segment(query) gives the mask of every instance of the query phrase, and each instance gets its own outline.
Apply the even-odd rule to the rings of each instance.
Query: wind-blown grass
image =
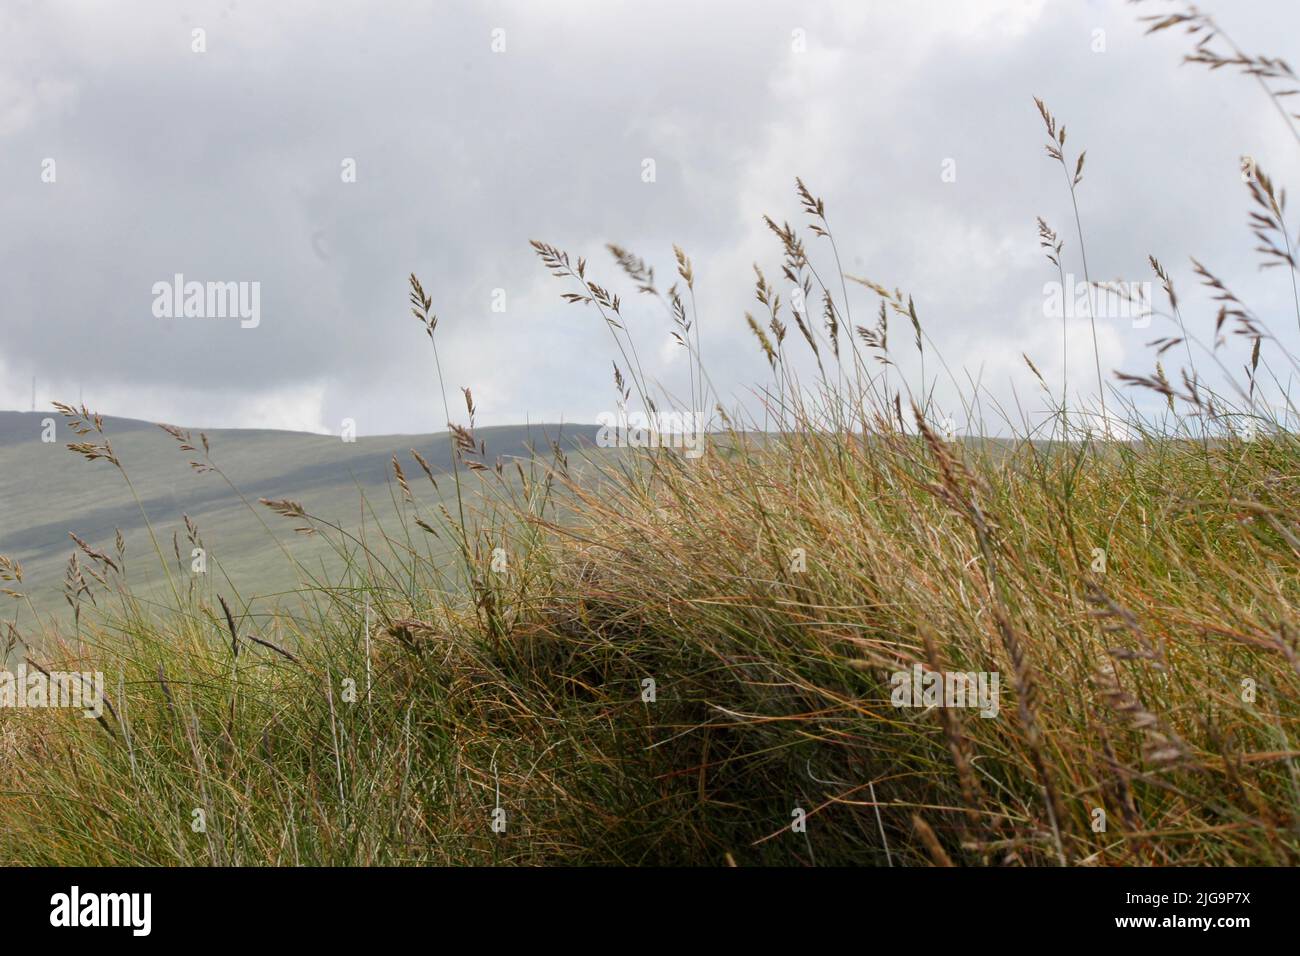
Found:
[[[936,377],[945,365],[908,295],[841,270],[823,200],[797,182],[808,232],[768,219],[783,256],[779,272],[805,303],[792,311],[756,265],[758,317],[745,317],[773,376],[757,389],[762,413],[742,422],[724,412],[702,362],[692,261],[675,248],[676,284],[662,291],[650,266],[622,246],[610,252],[637,290],[662,303],[676,341],[691,357],[689,412],[715,411],[708,452],[696,461],[664,448],[494,461],[475,437],[473,395],[464,391],[466,424],[453,423],[455,510],[423,507],[412,482],[440,480],[427,460],[393,461],[400,524],[357,535],[286,499],[262,504],[335,548],[347,572],[327,586],[304,572],[298,605],[266,616],[178,585],[166,613],[136,601],[107,553],[83,542],[73,605],[98,592],[72,635],[26,635],[15,617],[10,645],[45,666],[106,672],[111,706],[102,723],[59,712],[0,712],[0,862],[28,864],[769,864],[1148,865],[1295,864],[1300,856],[1300,621],[1297,616],[1299,449],[1288,419],[1256,404],[1256,375],[1271,357],[1294,365],[1257,317],[1203,265],[1196,268],[1222,305],[1206,360],[1222,369],[1233,346],[1247,348],[1246,380],[1212,388],[1195,373],[1188,334],[1161,342],[1159,355],[1189,355],[1178,385],[1164,371],[1121,375],[1099,417],[1038,376],[1052,415],[996,437],[945,435],[926,366],[912,382],[894,362],[888,326],[902,322]],[[621,298],[557,245],[533,243],[570,303],[596,311],[615,341],[618,400],[651,413],[672,404],[647,382]],[[914,669],[1000,675],[997,715],[951,707],[894,707],[891,676]],[[72,451],[128,475],[94,414],[64,408],[83,433]],[[1250,189],[1285,238],[1282,203],[1263,176]],[[412,311],[436,345],[432,299],[412,276]],[[849,286],[875,296],[872,326],[853,323]],[[1056,268],[1071,250],[1042,219],[1038,235]],[[1181,330],[1187,328],[1168,274],[1152,260]],[[0,558],[4,586],[21,594],[22,569]],[[805,349],[816,378],[803,381],[794,349]],[[219,474],[219,450],[203,445],[203,467]],[[1065,167],[1073,205],[1083,164]],[[1145,411],[1131,395],[1156,396],[1162,412]],[[986,395],[964,395],[969,420]],[[1057,148],[1065,138],[1039,104]],[[811,245],[823,244],[831,264],[814,262]]]

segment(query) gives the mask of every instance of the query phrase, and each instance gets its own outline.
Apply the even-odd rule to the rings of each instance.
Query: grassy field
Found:
[[[974,388],[958,397],[974,435],[945,434],[930,378],[947,366],[908,295],[842,272],[822,199],[798,181],[801,226],[770,223],[781,264],[758,272],[750,331],[771,372],[749,417],[723,411],[700,358],[695,268],[681,249],[668,289],[632,252],[610,246],[623,293],[585,261],[540,241],[533,248],[566,299],[609,331],[620,400],[631,408],[707,415],[710,443],[698,459],[669,448],[575,449],[498,462],[523,436],[473,427],[473,401],[445,407],[451,434],[420,441],[430,468],[389,441],[212,433],[210,457],[176,448],[185,438],[65,408],[74,448],[33,445],[37,422],[8,418],[2,459],[7,509],[0,583],[16,596],[4,632],[11,658],[48,670],[103,672],[108,704],[98,721],[66,709],[0,709],[0,862],[14,864],[1190,865],[1300,863],[1300,449],[1289,399],[1276,409],[1259,399],[1265,372],[1300,368],[1242,296],[1198,262],[1196,273],[1222,310],[1186,321],[1166,270],[1150,261],[1182,335],[1159,345],[1148,373],[1096,371],[1101,391],[1089,402],[1038,376],[1045,417],[983,424],[989,396]],[[640,374],[637,326],[622,314],[621,293],[657,300],[692,364],[689,400],[674,406]],[[73,620],[41,628],[27,599],[67,556],[67,526],[85,528],[72,581]],[[177,508],[190,508],[231,582],[190,587]],[[1263,173],[1245,183],[1262,234],[1293,275],[1281,195]],[[1084,166],[1045,104],[1038,107],[1075,210]],[[415,275],[411,308],[437,359],[439,319]],[[1076,250],[1040,219],[1042,245],[1054,276]],[[791,311],[776,290],[798,285],[819,315]],[[928,364],[911,377],[896,363],[899,348],[916,348]],[[125,571],[112,536],[132,521]],[[184,477],[189,457],[221,470]],[[205,489],[172,499],[182,476]],[[292,601],[248,601],[294,587]],[[1167,25],[1211,25],[1199,12]],[[363,521],[362,490],[379,520]]]
[[[409,546],[422,505],[399,494],[393,530],[360,547],[324,520],[291,512],[289,522],[335,544],[344,571],[268,614],[226,613],[204,590],[183,590],[167,612],[136,599],[102,555],[82,554],[107,584],[89,583],[78,628],[38,656],[42,666],[105,672],[110,706],[102,723],[56,711],[4,711],[3,859],[18,863],[876,863],[1296,863],[1298,673],[1296,651],[1295,438],[1281,432],[1247,442],[1155,437],[1127,444],[944,442],[930,431],[888,431],[882,418],[872,437],[812,430],[751,444],[742,434],[694,463],[669,450],[601,463],[579,481],[562,462],[532,463],[511,483],[493,470],[461,476],[473,514],[428,519],[451,546],[451,558]],[[999,711],[894,706],[893,673],[924,670],[1000,674]]]

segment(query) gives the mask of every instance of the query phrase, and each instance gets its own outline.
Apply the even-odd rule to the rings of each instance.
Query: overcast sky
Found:
[[[1190,42],[1174,30],[1145,38],[1138,17],[1168,5],[1076,0],[765,2],[577,2],[72,2],[0,0],[0,407],[28,409],[35,375],[38,407],[79,396],[100,412],[201,426],[280,427],[334,432],[350,417],[362,435],[442,429],[428,344],[407,308],[406,274],[417,272],[434,301],[447,385],[472,387],[482,424],[594,419],[613,404],[612,343],[594,311],[560,303],[563,287],[534,258],[527,241],[539,237],[590,259],[595,278],[619,292],[650,376],[678,388],[686,363],[663,314],[621,282],[602,245],[621,242],[671,276],[673,241],[693,257],[705,364],[724,398],[737,400],[769,374],[745,325],[756,260],[775,279],[781,257],[760,216],[804,222],[791,186],[797,174],[826,202],[846,270],[913,293],[922,322],[953,370],[966,369],[1006,401],[1013,384],[1035,405],[1021,351],[1059,384],[1061,322],[1044,316],[1042,284],[1056,277],[1039,248],[1034,217],[1044,215],[1066,239],[1066,268],[1082,276],[1064,176],[1043,154],[1044,132],[1031,98],[1041,95],[1069,130],[1068,151],[1089,150],[1079,198],[1093,279],[1149,280],[1148,252],[1165,261],[1185,299],[1188,324],[1208,340],[1215,310],[1195,290],[1189,255],[1211,265],[1298,347],[1289,281],[1280,269],[1258,272],[1238,158],[1248,153],[1283,182],[1296,171],[1300,149],[1250,79],[1179,64]],[[179,272],[191,281],[260,282],[260,325],[242,329],[237,319],[157,318],[152,287]],[[1206,3],[1244,48],[1300,60],[1300,5],[1291,0]],[[1150,370],[1149,341],[1170,331],[1159,318],[1151,330],[1100,322],[1103,367]],[[1070,380],[1086,393],[1093,362],[1086,318],[1072,322]],[[851,298],[857,321],[874,315],[875,296],[859,288]],[[493,289],[505,290],[505,312],[493,312]],[[655,160],[654,182],[643,182],[644,159]]]

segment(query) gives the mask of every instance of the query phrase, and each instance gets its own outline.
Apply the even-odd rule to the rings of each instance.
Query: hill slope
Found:
[[[188,462],[202,455],[181,450],[179,443],[157,426],[134,419],[104,418],[104,431],[139,498],[138,506],[126,482],[107,461],[87,462],[67,449],[67,443],[82,440],[56,412],[0,412],[0,552],[23,565],[25,590],[42,613],[68,608],[62,596],[67,561],[76,547],[69,532],[112,555],[118,528],[126,543],[126,563],[132,583],[147,590],[163,581],[161,566],[144,524],[146,514],[165,557],[189,575],[193,547],[183,517],[189,515],[207,552],[210,578],[247,601],[291,589],[298,583],[293,568],[270,535],[289,545],[300,561],[328,571],[337,565],[328,549],[316,540],[293,534],[292,525],[257,504],[259,498],[301,501],[314,515],[353,530],[376,520],[388,527],[395,515],[392,457],[398,455],[405,470],[419,474],[409,449],[418,450],[440,478],[451,470],[452,452],[447,433],[365,437],[349,442],[331,436],[272,430],[215,429],[206,432],[218,473],[197,474]],[[567,447],[591,441],[593,426],[544,425],[480,428],[475,436],[485,443],[488,462],[528,455],[530,447],[544,451],[554,439]],[[439,494],[422,478],[411,485],[422,506],[437,507]],[[42,441],[53,421],[55,441]],[[442,494],[452,494],[451,483],[439,481]],[[363,495],[370,513],[363,514]]]

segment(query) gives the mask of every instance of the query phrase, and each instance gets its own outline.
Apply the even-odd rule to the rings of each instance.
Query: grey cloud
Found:
[[[1133,8],[1119,1],[1093,4],[923,4],[641,3],[352,5],[220,3],[186,5],[21,4],[0,17],[0,154],[3,279],[0,404],[24,399],[30,375],[113,401],[104,411],[205,424],[262,425],[315,417],[327,428],[353,416],[364,434],[440,428],[427,346],[406,309],[405,274],[416,270],[435,299],[448,384],[473,386],[484,423],[593,418],[612,403],[607,335],[591,313],[557,303],[558,286],[533,259],[526,240],[540,237],[585,254],[614,283],[603,242],[625,242],[669,276],[674,240],[695,258],[709,371],[728,398],[764,375],[742,322],[757,257],[775,274],[778,255],[758,216],[800,219],[790,186],[797,173],[827,200],[847,269],[914,293],[928,328],[950,362],[1019,377],[1022,349],[1059,377],[1059,330],[1041,317],[1042,283],[1053,277],[1037,248],[1033,217],[1044,214],[1077,253],[1063,179],[1041,153],[1042,131],[1030,97],[1042,94],[1090,155],[1081,201],[1094,278],[1146,278],[1146,253],[1161,255],[1193,302],[1188,253],[1219,264],[1268,309],[1288,307],[1274,276],[1256,277],[1235,157],[1251,151],[1281,170],[1295,159],[1266,102],[1246,80],[1176,66],[1186,44],[1175,36],[1144,39]],[[150,314],[150,286],[179,272],[195,280],[261,281],[263,323],[253,331],[225,321],[158,320]],[[1300,19],[1292,4],[1256,2],[1220,11],[1254,47],[1277,53]],[[680,387],[682,363],[666,361],[667,323],[628,290],[629,319],[657,378]],[[1148,366],[1143,332],[1105,329],[1106,357],[1134,368]],[[58,184],[40,183],[40,159],[57,158]],[[190,29],[206,28],[208,53],[190,53]],[[657,160],[657,183],[640,182],[642,158]],[[358,182],[340,182],[340,162],[356,159]],[[506,29],[507,52],[490,52],[492,28]],[[807,30],[808,52],[791,52],[791,30]],[[490,311],[492,289],[506,289],[508,312]],[[957,182],[941,182],[940,163],[956,159]],[[1089,49],[1094,28],[1107,31],[1106,53]],[[875,310],[870,296],[853,294],[859,312]]]

